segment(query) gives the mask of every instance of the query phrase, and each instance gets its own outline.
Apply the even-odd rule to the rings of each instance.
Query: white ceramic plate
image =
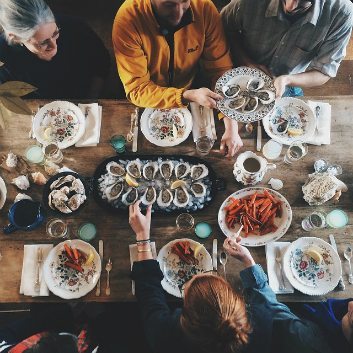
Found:
[[[148,141],[158,146],[165,147],[175,146],[181,143],[187,139],[192,129],[192,116],[189,110],[185,108],[181,109],[156,109],[146,108],[141,116],[141,130]]]
[[[254,68],[244,67],[237,67],[226,72],[217,80],[214,91],[224,97],[222,90],[222,87],[226,85],[235,84],[239,85],[242,91],[246,90],[246,86],[249,80],[253,78],[259,78],[263,79],[265,83],[263,88],[260,90],[269,90],[275,92],[275,88],[272,79],[262,71]],[[222,113],[228,117],[238,121],[247,123],[257,121],[262,119],[273,110],[274,102],[267,105],[260,103],[254,112],[245,113],[240,110],[242,109],[229,109],[228,104],[231,99],[226,98],[217,102],[217,107]]]
[[[293,141],[300,140],[304,142],[312,137],[315,131],[316,125],[316,120],[312,110],[305,102],[299,99],[290,97],[286,97],[276,100],[274,109],[271,114],[267,115],[263,120],[263,124],[266,132],[271,138],[280,143],[290,145]],[[297,136],[289,136],[288,131],[284,132],[278,132],[277,128],[283,121],[287,121],[291,127],[302,129],[303,133]]]
[[[80,140],[85,131],[85,117],[80,108],[71,102],[63,101],[54,101],[43,106],[36,114],[33,121],[33,133],[37,140],[42,144],[46,145],[52,141],[57,143],[60,149],[63,149],[73,145]]]
[[[194,275],[212,270],[212,260],[210,255],[207,250],[203,247],[197,257],[199,263],[196,265],[190,265],[180,260],[178,256],[171,253],[171,248],[176,242],[183,241],[188,241],[193,250],[201,244],[191,239],[183,238],[185,239],[176,239],[166,244],[158,253],[157,260],[164,275],[164,277],[161,283],[163,288],[171,295],[181,298],[182,296],[181,286]]]
[[[224,234],[228,237],[233,236],[236,231],[240,228],[240,224],[237,224],[234,229],[229,229],[225,221],[226,213],[227,212],[223,209],[227,206],[229,198],[232,197],[237,199],[252,195],[256,192],[262,193],[265,189],[278,200],[282,201],[282,215],[280,218],[276,217],[274,222],[278,229],[274,232],[269,233],[261,236],[252,234],[247,237],[242,237],[240,244],[246,246],[252,247],[256,247],[263,246],[270,242],[275,241],[282,237],[287,231],[291,223],[292,219],[292,211],[290,206],[288,202],[284,196],[274,190],[262,187],[250,187],[239,190],[235,192],[226,199],[222,204],[219,210],[218,215],[218,222],[220,227]],[[245,233],[241,232],[240,234],[241,236]]]
[[[74,299],[79,298],[85,295],[95,288],[101,273],[101,261],[99,256],[93,246],[88,243],[77,239],[72,240],[68,240],[59,244],[51,250],[43,265],[43,273],[45,281],[50,291],[54,294],[64,299]],[[88,254],[92,251],[94,255],[94,258],[91,264],[81,266],[85,270],[82,274],[63,265],[67,256],[64,253],[64,245],[65,243]]]
[[[302,237],[290,244],[283,257],[283,270],[292,286],[296,289],[305,294],[312,295],[324,295],[332,291],[337,285],[342,274],[341,262],[339,256],[330,244],[319,238],[313,237]],[[309,248],[313,248],[322,254],[323,260],[319,265],[304,253]]]
[[[3,178],[0,177],[0,209],[2,209],[6,201],[7,195],[7,190],[6,185],[3,179]]]

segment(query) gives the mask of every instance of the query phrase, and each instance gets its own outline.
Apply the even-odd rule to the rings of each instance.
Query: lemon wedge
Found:
[[[128,185],[132,187],[138,187],[139,185],[135,178],[134,178],[128,174],[126,174],[125,179]]]
[[[173,137],[175,140],[178,136],[178,132],[177,128],[175,124],[173,124]]]
[[[305,251],[305,254],[310,257],[318,264],[320,264],[321,263],[323,259],[321,254],[316,250],[312,248],[310,248]]]
[[[197,258],[204,246],[201,244],[200,244],[196,246],[194,250],[194,257]]]
[[[171,185],[171,189],[173,190],[178,188],[179,187],[184,187],[186,186],[186,182],[182,180],[175,180]]]
[[[92,251],[91,249],[89,255],[86,260],[85,265],[89,265],[92,264],[92,263],[94,259],[94,253]]]
[[[305,132],[302,129],[288,128],[287,132],[289,136],[300,136]]]
[[[49,140],[51,139],[52,129],[51,127],[47,127],[44,131],[43,136],[45,140]]]

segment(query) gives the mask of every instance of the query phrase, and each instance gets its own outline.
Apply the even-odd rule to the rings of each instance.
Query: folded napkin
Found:
[[[282,259],[284,254],[284,253],[287,248],[290,244],[290,242],[272,242],[267,244],[265,248],[266,252],[267,267],[267,271],[269,282],[269,284],[273,291],[277,294],[294,293],[294,289],[286,277],[285,273],[283,273],[285,284],[285,289],[280,291],[279,288],[279,281],[278,276],[281,276],[275,259],[276,255],[276,247],[279,247],[281,249]],[[282,267],[283,269],[283,264]]]
[[[42,270],[43,264],[50,251],[54,246],[51,244],[37,244],[35,245],[24,245],[24,251],[22,272],[21,279],[20,289],[20,293],[29,296],[49,296],[49,291],[47,286],[42,275]],[[43,251],[43,262],[40,268],[40,291],[38,292],[35,291],[34,286],[36,280],[37,270],[37,249],[40,247]]]
[[[133,265],[133,264],[136,260],[137,262],[137,245],[135,244],[130,244],[129,247],[130,256],[130,260],[131,270]],[[157,258],[156,247],[155,242],[151,242],[150,245],[151,245],[152,253],[153,258],[155,259]],[[133,280],[132,281],[132,294],[135,295],[135,284]]]
[[[215,141],[217,140],[217,136],[215,126],[214,115],[213,110],[205,107],[201,107],[198,103],[194,102],[190,103],[191,111],[193,119],[193,126],[192,130],[194,142],[200,137],[203,124],[205,130],[204,134],[210,137]]]
[[[307,103],[312,110],[316,120],[316,106],[320,107],[318,122],[317,120],[318,127],[313,136],[305,142],[316,145],[326,144],[330,144],[331,120],[331,105],[328,103],[312,101],[309,100]]]
[[[102,111],[102,107],[97,104],[99,103],[92,103],[90,104],[78,104],[79,108],[81,109],[83,113],[86,117],[86,125],[85,132],[81,139],[74,145],[77,147],[86,147],[95,146],[99,143],[101,127]]]

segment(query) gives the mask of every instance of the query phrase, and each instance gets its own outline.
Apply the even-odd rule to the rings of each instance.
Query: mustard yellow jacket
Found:
[[[219,13],[211,1],[207,0],[191,0],[191,23],[180,29],[174,34],[174,78],[172,83],[173,87],[169,87],[169,79],[168,72],[171,52],[168,44],[154,15],[150,0],[126,0],[117,12],[114,22],[112,36],[116,60],[119,74],[124,86],[127,98],[134,104],[141,107],[162,108],[183,107],[181,98],[184,90],[189,88],[194,78],[200,60],[207,75],[214,81],[227,70],[233,67],[225,37]]]

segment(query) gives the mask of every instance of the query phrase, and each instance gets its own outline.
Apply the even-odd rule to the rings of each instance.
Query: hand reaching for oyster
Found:
[[[223,99],[223,97],[207,88],[203,87],[198,89],[187,90],[183,92],[183,99],[184,99],[189,102],[195,102],[199,104],[201,106],[214,109],[217,108],[216,101]]]
[[[224,120],[225,127],[225,131],[222,137],[220,147],[220,151],[224,153],[227,158],[231,157],[235,155],[243,145],[243,143],[239,135],[238,130],[238,123],[234,120],[225,117]]]

